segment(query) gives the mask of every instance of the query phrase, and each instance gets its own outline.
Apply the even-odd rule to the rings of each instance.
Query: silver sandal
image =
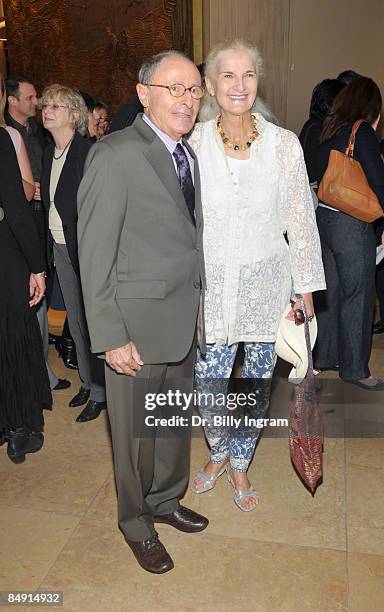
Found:
[[[219,472],[217,476],[211,475],[213,476],[207,476],[203,469],[199,469],[195,477],[191,486],[191,489],[194,493],[199,494],[206,492],[214,488],[215,484],[218,479],[226,470],[226,464]],[[195,486],[195,481],[198,477],[203,483],[203,485],[200,489]]]
[[[233,487],[235,491],[234,501],[238,508],[244,512],[249,512],[255,510],[259,502],[259,497],[255,489],[252,487],[245,491],[239,491],[237,490],[233,479],[229,472],[229,463],[225,467],[227,473],[227,477],[228,481]],[[256,502],[255,506],[251,508],[244,508],[240,503],[247,498],[253,498]]]

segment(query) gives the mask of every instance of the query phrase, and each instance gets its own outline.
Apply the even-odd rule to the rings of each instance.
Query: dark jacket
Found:
[[[66,159],[59,180],[54,197],[55,205],[62,222],[66,244],[71,262],[77,275],[80,276],[77,239],[77,191],[82,178],[85,160],[93,143],[86,139],[76,132],[68,151]],[[55,148],[53,144],[49,144],[44,153],[41,183],[41,191],[48,235],[49,233],[50,180],[53,157]],[[47,241],[47,255],[49,266],[52,261],[52,239],[49,234]]]
[[[304,125],[300,133],[299,138],[304,154],[304,156],[309,182],[313,183],[317,181],[317,160],[320,136],[322,131],[322,122],[321,120],[310,117]]]
[[[375,131],[368,122],[364,121],[360,126],[356,134],[354,154],[355,158],[359,161],[365,173],[368,182],[371,188],[375,192],[384,210],[384,164],[380,154],[379,142]],[[346,149],[352,128],[352,124],[343,127],[336,135],[322,143],[319,147],[317,164],[318,170],[318,184],[319,184],[327,168],[330,152],[333,149],[344,152]]]
[[[120,107],[114,116],[112,120],[111,126],[109,132],[110,133],[121,130],[133,124],[136,117],[139,113],[143,112],[143,107],[140,102],[136,95],[132,100]]]

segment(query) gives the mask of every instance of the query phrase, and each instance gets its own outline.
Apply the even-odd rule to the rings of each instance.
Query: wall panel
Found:
[[[264,59],[264,75],[260,83],[258,90],[283,126],[285,124],[286,116],[287,85],[288,73],[290,0],[204,0],[203,4],[204,10],[204,52],[205,56],[214,44],[226,38],[239,37],[247,38],[258,46]]]
[[[78,87],[109,103],[113,109],[132,96],[137,79],[137,72],[143,60],[150,55],[159,51],[171,48],[182,50],[192,57],[193,53],[192,14],[192,0],[73,0],[5,0],[10,68],[12,72],[24,73],[34,79],[39,90],[45,85],[56,81]]]
[[[344,69],[353,69],[376,80],[384,95],[384,67],[382,45],[382,36],[384,21],[384,0],[321,0],[292,0],[291,56],[288,89],[287,112],[287,126],[298,133],[307,118],[312,90],[317,83],[326,78],[334,78]]]

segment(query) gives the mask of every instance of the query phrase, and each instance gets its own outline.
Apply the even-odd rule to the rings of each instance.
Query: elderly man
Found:
[[[191,149],[182,137],[193,128],[203,93],[200,74],[194,64],[179,52],[168,51],[152,57],[141,67],[137,92],[144,109],[132,126],[108,136],[94,146],[88,156],[85,175],[79,189],[79,255],[85,305],[93,352],[105,353],[108,408],[111,426],[118,500],[119,525],[139,564],[152,573],[163,573],[173,568],[173,561],[158,538],[153,524],[160,521],[187,533],[201,531],[208,525],[207,519],[180,505],[179,501],[186,489],[189,473],[190,418],[187,406],[178,405],[172,410],[171,394],[182,391],[186,398],[192,391],[196,337],[200,347],[204,352],[204,334],[201,307],[205,281],[202,242],[202,215],[197,162]],[[146,398],[157,396],[168,399],[168,405],[149,412]],[[178,418],[180,427],[171,425]]]

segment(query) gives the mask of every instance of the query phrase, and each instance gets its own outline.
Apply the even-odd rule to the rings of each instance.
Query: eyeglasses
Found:
[[[43,110],[47,109],[47,108],[52,110],[56,112],[59,108],[70,108],[66,105],[64,105],[53,103],[55,104],[51,104],[43,103],[45,104],[41,104],[40,108]]]
[[[153,84],[146,84],[147,86],[156,87],[166,88],[172,96],[178,98],[183,96],[187,92],[185,91],[190,91],[192,98],[197,99],[201,99],[204,94],[204,87],[196,85],[188,88],[183,85],[184,84],[176,83],[169,86],[165,85]]]

